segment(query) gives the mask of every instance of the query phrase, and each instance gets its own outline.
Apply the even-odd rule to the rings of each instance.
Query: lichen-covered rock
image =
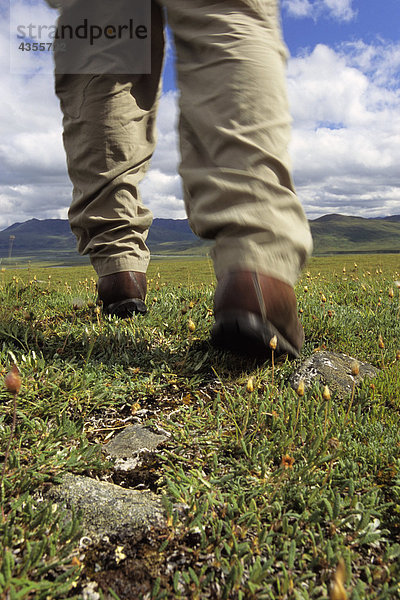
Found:
[[[149,455],[153,454],[161,444],[167,440],[167,436],[162,434],[157,434],[146,428],[139,425],[133,425],[126,428],[115,436],[109,443],[103,446],[103,450],[108,457],[115,459],[114,466],[114,472],[130,473],[146,465],[149,461]]]
[[[316,353],[304,361],[292,375],[290,379],[290,383],[294,389],[297,389],[300,381],[303,380],[306,388],[312,386],[316,381],[323,385],[328,385],[331,393],[335,393],[336,397],[343,398],[351,394],[354,381],[357,387],[366,378],[373,378],[379,373],[378,369],[368,363],[364,363],[346,354],[326,351]],[[353,375],[352,371],[355,361],[358,365],[359,371],[358,375]]]
[[[142,491],[127,489],[114,484],[100,481],[87,477],[66,473],[63,477],[61,484],[52,486],[46,495],[47,498],[68,508],[82,511],[82,526],[85,533],[93,541],[98,541],[106,536],[112,539],[120,539],[133,538],[137,540],[141,539],[151,527],[162,527],[165,523],[165,518],[160,497],[148,490]]]

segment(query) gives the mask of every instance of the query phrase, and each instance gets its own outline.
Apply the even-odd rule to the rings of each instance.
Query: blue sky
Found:
[[[377,40],[381,39],[387,42],[398,43],[400,39],[400,0],[353,0],[353,2],[347,2],[337,3],[347,7],[351,7],[352,17],[347,20],[333,16],[329,10],[325,9],[310,11],[303,16],[290,9],[290,5],[300,4],[307,5],[301,2],[297,3],[284,2],[281,12],[282,18],[282,27],[285,41],[291,55],[295,56],[310,50],[318,44],[323,44],[333,47],[337,46],[342,42],[356,41],[361,39],[366,43],[374,44]],[[163,85],[164,92],[175,88],[173,57],[171,53],[166,61]],[[310,2],[311,7],[322,3]]]
[[[311,48],[320,43],[333,46],[343,41],[349,41],[361,39],[366,43],[373,43],[379,37],[388,41],[399,42],[399,32],[400,4],[398,0],[354,0],[353,2],[343,3],[343,6],[350,6],[354,16],[347,20],[333,17],[331,12],[325,11],[320,17],[310,16],[302,18],[296,17],[294,13],[287,9],[283,8],[283,29],[286,42],[292,54],[296,54],[305,48]]]
[[[290,52],[287,71],[288,91],[293,120],[293,134],[290,148],[297,192],[310,219],[332,212],[368,217],[400,214],[400,0],[281,0],[284,37]],[[0,119],[2,135],[0,139],[0,229],[13,223],[31,218],[65,218],[71,195],[71,186],[67,176],[62,142],[61,113],[53,91],[53,78],[50,72],[32,72],[30,76],[10,72],[8,50],[10,42],[6,0],[0,0]],[[175,88],[172,55],[169,50],[167,59],[158,119],[158,145],[148,174],[141,186],[143,200],[152,210],[155,217],[185,217],[180,180],[177,171],[179,159],[176,128],[178,92]],[[22,15],[29,0],[11,0],[19,3]],[[38,0],[45,11],[49,11],[44,1]],[[32,65],[38,65],[32,55]]]

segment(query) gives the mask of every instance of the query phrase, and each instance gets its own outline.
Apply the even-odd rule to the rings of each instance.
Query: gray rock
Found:
[[[165,524],[165,518],[160,497],[150,491],[142,491],[126,489],[114,484],[99,481],[83,476],[68,474],[63,475],[62,484],[52,486],[45,497],[70,509],[82,510],[82,526],[85,533],[93,541],[98,541],[106,537],[122,540],[128,538],[141,539],[150,528],[161,527]]]
[[[132,425],[127,427],[119,433],[107,444],[103,448],[108,455],[114,458],[131,458],[138,452],[142,450],[153,451],[168,438],[164,435],[156,434],[146,428],[139,425]]]
[[[156,434],[150,430],[139,425],[133,425],[126,428],[115,436],[110,442],[103,447],[104,452],[111,458],[115,459],[114,466],[114,471],[122,473],[130,473],[146,465],[149,460],[149,456],[168,438],[164,435]]]
[[[294,389],[297,389],[300,380],[303,379],[306,388],[312,386],[316,381],[323,385],[328,385],[330,391],[340,398],[343,398],[351,394],[354,380],[357,387],[366,378],[373,378],[379,373],[378,369],[368,363],[364,363],[346,354],[326,351],[316,353],[304,361],[292,375],[290,379],[290,383]],[[352,373],[352,368],[355,360],[359,366],[359,374],[355,376]]]

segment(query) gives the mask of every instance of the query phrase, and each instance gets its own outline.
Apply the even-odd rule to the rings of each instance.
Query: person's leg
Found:
[[[217,278],[228,270],[239,267],[255,269],[294,284],[311,248],[311,238],[304,212],[294,192],[287,149],[290,133],[290,118],[286,94],[285,70],[286,50],[281,38],[277,0],[232,0],[224,2],[162,0],[168,9],[168,20],[175,37],[181,114],[180,125],[182,161],[180,171],[183,179],[186,205],[191,226],[199,236],[216,240],[213,256]]]
[[[313,245],[306,217],[294,191],[287,148],[290,134],[290,118],[286,93],[285,71],[286,49],[281,38],[277,0],[232,0],[218,3],[205,0],[162,0],[168,9],[168,20],[175,37],[181,116],[180,120],[181,166],[187,212],[191,226],[199,236],[216,240],[212,255],[219,285],[216,294],[216,313],[237,312],[255,313],[264,320],[263,312],[275,315],[274,321],[287,322],[290,330],[283,333],[296,353],[302,343],[302,333],[295,314],[296,304],[292,288]],[[263,334],[263,343],[275,327]],[[259,277],[255,278],[248,273],[257,273]],[[231,326],[237,331],[236,320]]]
[[[137,291],[136,296],[144,300],[146,282],[144,274],[149,262],[149,251],[145,242],[152,219],[151,211],[143,205],[138,188],[139,183],[145,174],[154,149],[156,140],[155,123],[163,56],[164,37],[162,11],[154,4],[152,12],[152,74],[136,75],[103,75],[57,74],[57,54],[56,59],[56,92],[60,100],[63,113],[64,140],[69,174],[73,184],[73,198],[69,212],[70,225],[78,241],[78,249],[81,254],[88,254],[99,277],[99,294],[105,304],[129,297]],[[125,273],[120,277],[109,277],[117,273]],[[132,280],[129,272],[136,274]],[[118,298],[118,286],[121,293]]]

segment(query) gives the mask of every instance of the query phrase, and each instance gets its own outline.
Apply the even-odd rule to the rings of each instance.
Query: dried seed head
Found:
[[[393,288],[390,288],[388,294],[390,298],[393,298],[394,296],[394,292]]]
[[[281,466],[285,469],[292,469],[294,464],[295,460],[294,458],[287,454],[286,454],[282,456]]]
[[[115,555],[114,555],[116,563],[119,564],[119,563],[127,558],[127,556],[124,552],[124,546],[120,545],[118,545],[115,549]]]
[[[252,393],[254,390],[254,381],[253,377],[250,377],[247,382],[246,389],[246,390],[248,393]]]
[[[18,394],[21,386],[21,377],[18,368],[15,363],[5,378],[4,381],[6,388],[9,392],[14,394]]]
[[[305,390],[305,386],[304,381],[302,378],[299,382],[296,392],[299,397],[300,397],[304,396]]]
[[[396,355],[396,361],[400,361],[400,350],[397,350]]]
[[[346,570],[345,563],[341,557],[337,566],[336,571],[334,575],[330,592],[330,600],[347,600],[348,596],[344,587],[346,576]]]
[[[188,328],[190,332],[194,332],[196,328],[196,326],[192,319],[189,319],[188,322]]]
[[[321,296],[321,301],[324,303],[326,303],[327,299],[325,295],[323,293]]]
[[[269,343],[270,348],[274,350],[276,349],[277,345],[277,337],[275,334],[271,339]]]
[[[380,349],[384,349],[385,346],[384,343],[383,339],[381,335],[379,335],[378,341],[378,345]]]
[[[358,376],[359,374],[359,365],[358,361],[354,360],[351,364],[351,371],[353,376]]]
[[[135,415],[141,408],[141,406],[139,402],[136,402],[132,404],[130,411],[132,415]]]
[[[326,400],[330,400],[331,398],[330,390],[329,389],[328,385],[325,385],[323,391],[323,399]]]

